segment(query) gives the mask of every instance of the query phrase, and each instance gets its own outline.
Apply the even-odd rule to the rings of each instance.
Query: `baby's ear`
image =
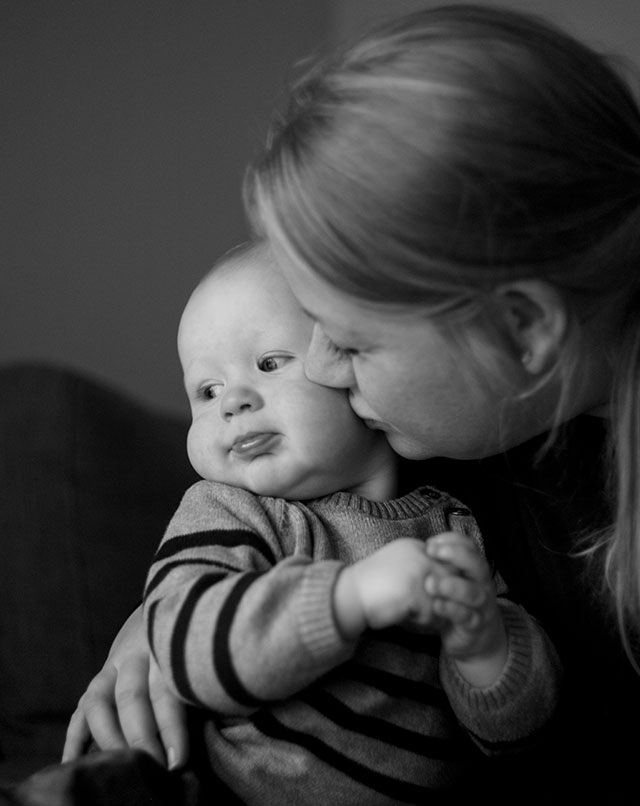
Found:
[[[524,279],[502,284],[496,288],[494,292],[498,306],[502,312],[504,322],[525,371],[533,375],[539,375],[549,370],[555,362],[566,333],[568,317],[566,304],[560,291],[553,285],[543,280],[531,279]]]

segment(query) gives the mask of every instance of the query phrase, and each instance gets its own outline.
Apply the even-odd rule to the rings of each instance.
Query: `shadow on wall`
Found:
[[[186,413],[174,340],[180,312],[194,284],[220,254],[247,236],[240,198],[242,169],[263,140],[268,116],[284,85],[289,64],[325,43],[329,15],[324,2],[205,0],[183,3],[159,0],[124,3],[72,0],[62,3],[33,0],[5,5],[0,28],[0,60],[5,89],[5,166],[3,170],[3,222],[0,363],[21,359],[55,361],[85,370],[160,408]]]

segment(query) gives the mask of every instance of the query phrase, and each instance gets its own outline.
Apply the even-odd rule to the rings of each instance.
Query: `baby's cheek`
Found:
[[[198,426],[198,424],[193,424],[190,429],[187,438],[187,454],[190,462],[195,471],[203,478],[210,479],[212,474],[211,460],[211,456],[207,449],[207,445],[203,429]]]

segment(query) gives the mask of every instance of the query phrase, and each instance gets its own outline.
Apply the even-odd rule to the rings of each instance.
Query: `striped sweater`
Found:
[[[165,679],[182,700],[210,712],[205,737],[211,768],[246,804],[368,804],[423,803],[460,785],[483,754],[511,752],[526,744],[549,719],[557,699],[560,672],[555,653],[539,625],[518,606],[500,596],[500,604],[509,635],[509,657],[501,677],[489,689],[470,688],[440,651],[439,638],[398,628],[366,633],[355,645],[342,639],[332,616],[332,588],[340,568],[366,556],[398,537],[424,538],[448,530],[458,530],[482,541],[473,516],[458,501],[432,488],[423,488],[391,502],[374,502],[346,492],[302,503],[260,496],[223,484],[201,481],[187,491],[157,551],[145,586],[144,607],[150,644]]]

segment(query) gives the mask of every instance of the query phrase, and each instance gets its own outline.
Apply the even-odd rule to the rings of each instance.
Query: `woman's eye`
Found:
[[[338,353],[340,356],[351,357],[358,354],[358,350],[352,348],[344,347],[340,347],[334,344],[333,346],[336,353]]]
[[[338,356],[341,357],[350,357],[357,354],[359,352],[356,349],[347,347],[342,347],[334,342],[327,336],[326,338],[328,347]]]

